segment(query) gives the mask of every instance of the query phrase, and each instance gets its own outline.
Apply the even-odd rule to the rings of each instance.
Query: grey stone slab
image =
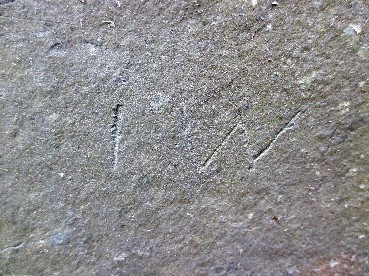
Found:
[[[369,117],[368,98],[369,60],[368,29],[369,7],[367,1],[245,1],[174,1],[70,0],[64,1],[0,0],[0,275],[365,275],[369,273],[369,255],[368,125]]]

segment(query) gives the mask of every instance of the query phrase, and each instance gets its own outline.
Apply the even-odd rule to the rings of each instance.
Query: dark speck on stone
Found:
[[[234,261],[231,261],[228,266],[227,268],[227,272],[234,272],[238,270],[238,263]]]
[[[214,272],[218,274],[222,272],[223,272],[224,268],[222,267],[216,267],[214,270]]]

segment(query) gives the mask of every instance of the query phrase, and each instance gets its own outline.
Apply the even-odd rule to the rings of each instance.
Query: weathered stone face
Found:
[[[369,56],[368,31],[369,5],[366,0],[348,1],[206,1],[178,1],[68,0],[64,1],[0,0],[0,267],[0,274],[65,275],[311,275],[363,275],[369,272],[368,212],[369,208],[368,108]]]

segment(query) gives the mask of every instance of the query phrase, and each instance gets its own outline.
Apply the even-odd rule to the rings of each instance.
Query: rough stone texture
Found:
[[[0,0],[0,275],[270,275],[369,275],[369,165],[368,158],[369,4],[366,0],[277,1],[215,0],[182,1],[84,0]]]

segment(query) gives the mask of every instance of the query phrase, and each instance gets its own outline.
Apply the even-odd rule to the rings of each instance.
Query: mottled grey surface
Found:
[[[369,275],[369,107],[368,102],[369,66],[369,3],[365,0],[310,1],[202,0],[197,1],[69,0],[0,0],[0,275],[340,275]]]

